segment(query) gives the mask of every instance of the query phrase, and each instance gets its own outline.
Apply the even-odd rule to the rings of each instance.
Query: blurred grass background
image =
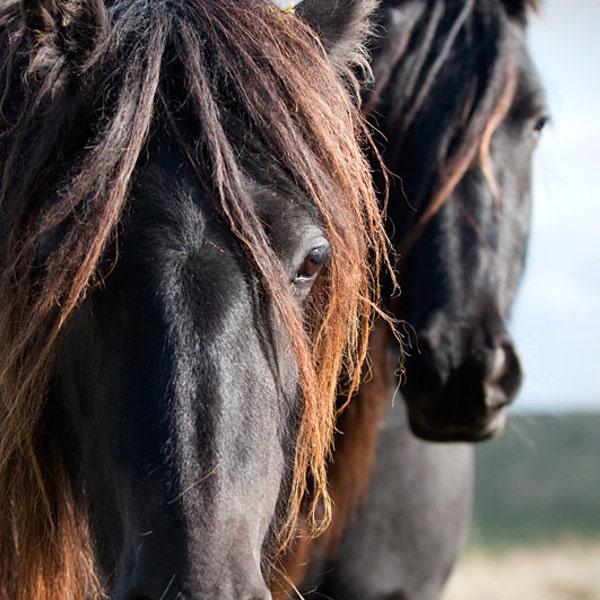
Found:
[[[560,415],[515,415],[510,417],[505,433],[498,439],[476,446],[477,475],[473,524],[465,553],[454,572],[443,598],[449,600],[600,600],[600,413],[577,413]]]

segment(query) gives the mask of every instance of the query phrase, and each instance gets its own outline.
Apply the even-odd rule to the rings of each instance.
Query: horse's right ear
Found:
[[[30,34],[35,49],[49,51],[50,56],[62,56],[70,62],[79,63],[84,61],[96,46],[104,31],[108,20],[103,0],[21,0],[21,10],[25,24]]]
[[[539,10],[539,0],[502,0],[502,3],[509,17],[520,21],[524,23],[525,22],[529,11],[535,11]]]
[[[378,0],[304,0],[296,6],[295,12],[299,17],[313,28],[318,35],[334,66],[343,68],[356,60],[357,54],[362,52],[361,48],[371,30],[371,22],[370,17],[378,4]]]

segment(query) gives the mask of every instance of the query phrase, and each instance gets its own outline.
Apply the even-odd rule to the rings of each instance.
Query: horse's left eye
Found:
[[[329,259],[331,254],[331,250],[328,244],[323,244],[314,247],[307,253],[302,264],[298,270],[295,277],[295,283],[305,283],[314,280],[322,268]]]
[[[533,126],[533,130],[532,134],[536,139],[540,136],[542,131],[550,121],[550,117],[547,115],[541,115],[534,121]]]
[[[549,121],[549,117],[547,116],[543,116],[538,118],[534,126],[534,130],[538,132],[541,132]]]

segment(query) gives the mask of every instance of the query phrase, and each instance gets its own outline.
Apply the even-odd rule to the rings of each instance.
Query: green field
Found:
[[[552,543],[566,539],[600,540],[600,413],[580,414],[556,416],[538,415],[532,416],[518,415],[510,418],[505,432],[499,439],[476,446],[477,474],[474,517],[470,544],[487,547],[499,547],[513,545]]]
[[[467,550],[457,566],[445,590],[442,600],[600,600],[600,414],[570,414],[561,416],[512,416],[505,432],[499,439],[476,446],[477,476],[474,521]]]

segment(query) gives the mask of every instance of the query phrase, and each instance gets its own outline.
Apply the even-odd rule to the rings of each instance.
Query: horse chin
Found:
[[[437,442],[478,442],[492,439],[500,435],[505,428],[509,406],[502,407],[493,411],[489,411],[483,416],[469,420],[459,421],[454,419],[446,420],[437,415],[434,407],[426,412],[417,407],[408,405],[408,419],[412,433],[417,437],[426,441]]]

